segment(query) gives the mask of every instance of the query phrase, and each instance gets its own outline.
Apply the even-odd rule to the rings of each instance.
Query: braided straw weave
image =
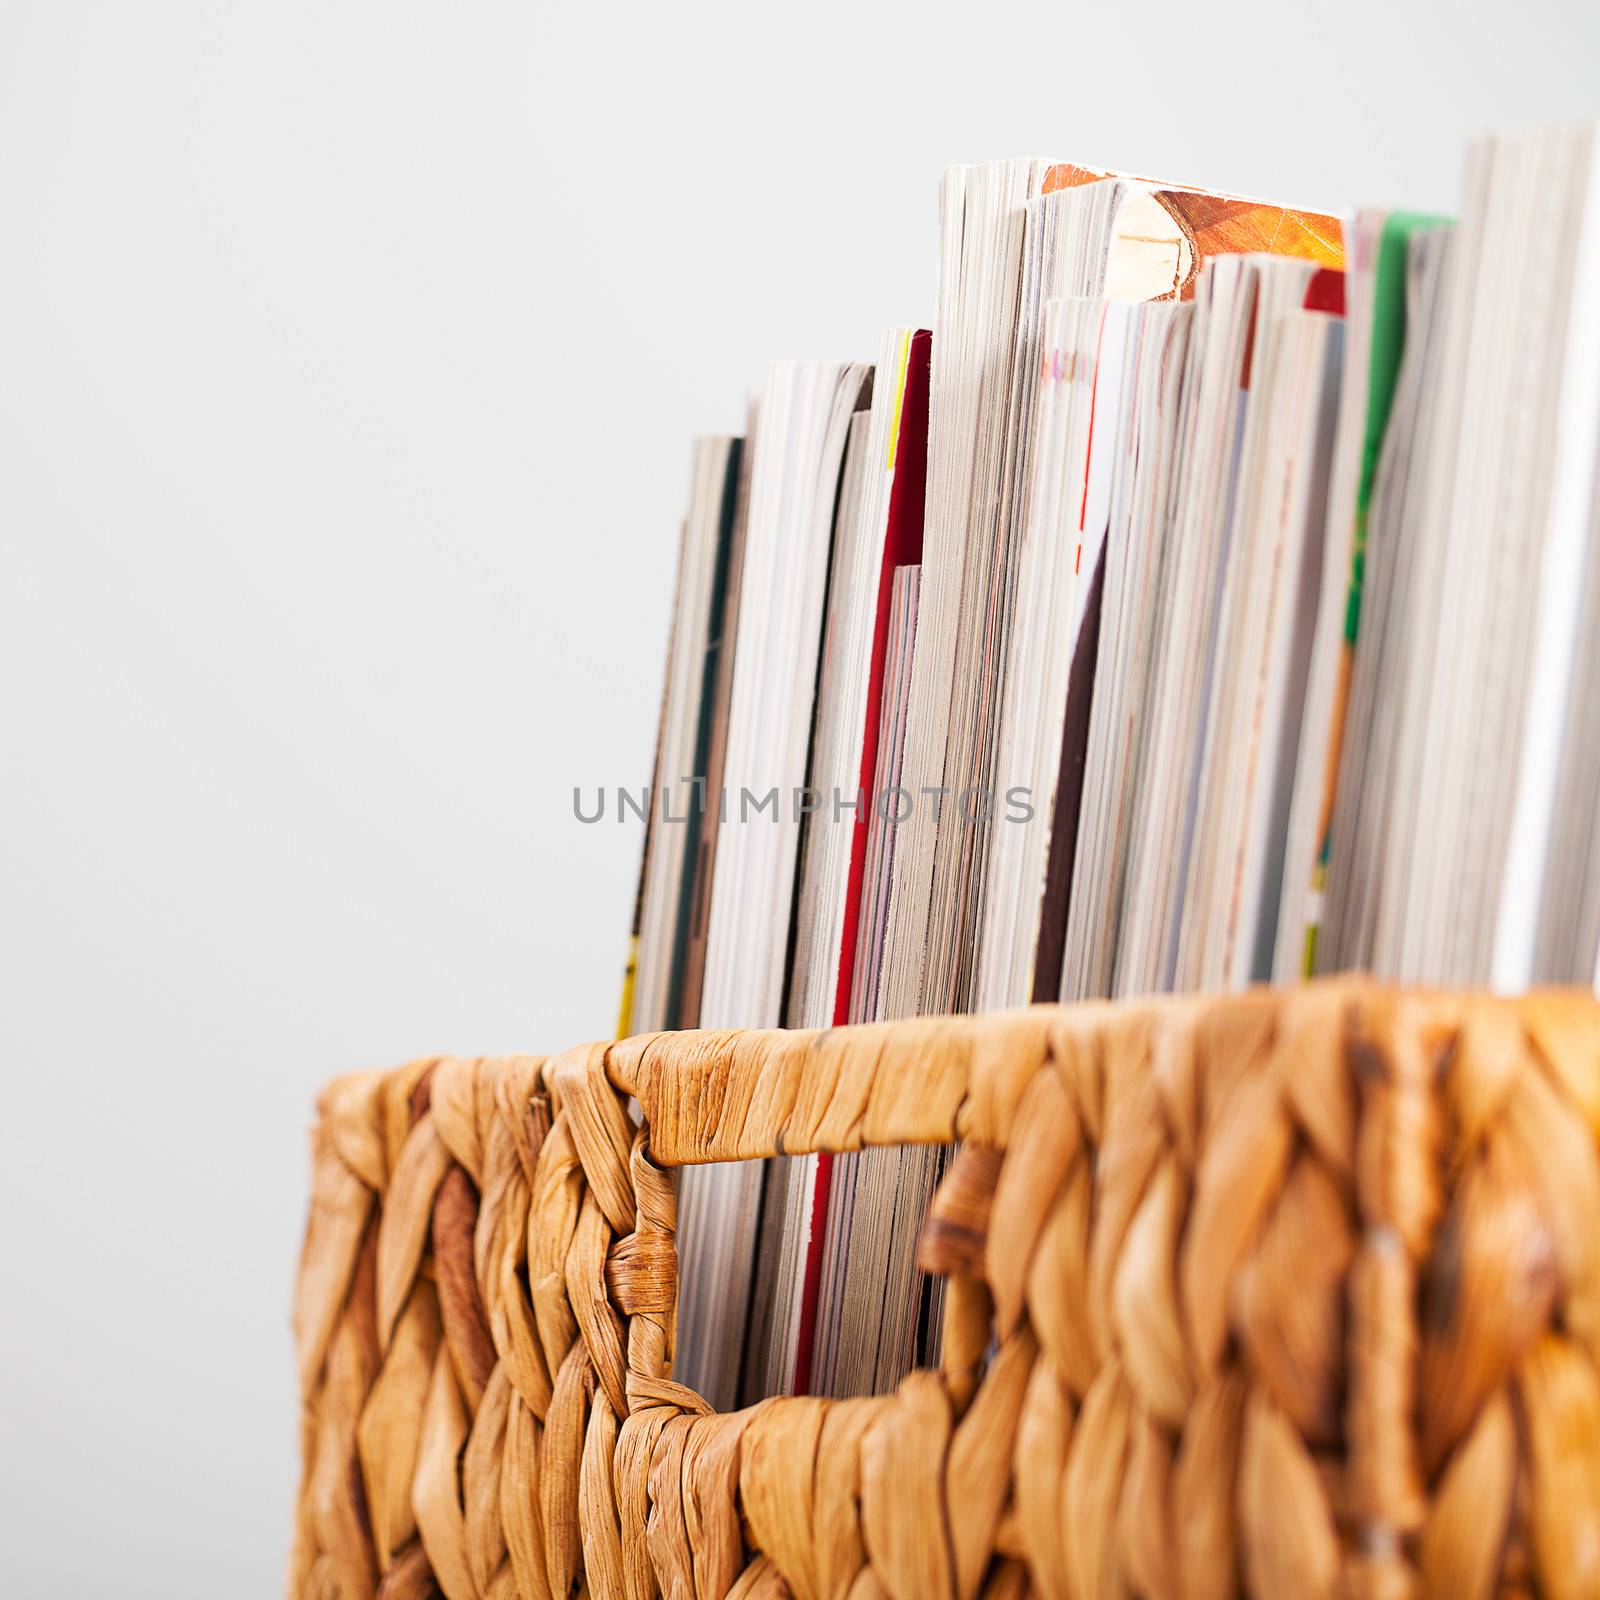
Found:
[[[767,1597],[1104,1597],[1596,1595],[1600,1587],[1600,1007],[1587,995],[1419,996],[1348,982],[1222,999],[1058,1008],[827,1031],[656,1035],[544,1059],[442,1060],[334,1083],[314,1137],[314,1197],[295,1304],[305,1462],[289,1588],[296,1600]],[[721,1416],[670,1377],[677,1286],[672,1166],[788,1152],[961,1141],[923,1230],[922,1266],[949,1279],[941,1370],[913,1372],[891,1396],[842,1401],[790,1397]]]

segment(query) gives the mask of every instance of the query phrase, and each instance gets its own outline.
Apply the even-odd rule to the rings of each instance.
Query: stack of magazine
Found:
[[[777,362],[748,406],[745,435],[695,441],[653,779],[635,805],[648,816],[625,1029],[800,1027],[1243,984],[1353,968],[1420,983],[1594,982],[1600,947],[1600,854],[1591,847],[1600,789],[1600,673],[1600,135],[1571,128],[1482,140],[1469,151],[1459,219],[1370,211],[1334,216],[1033,159],[952,169],[942,181],[935,327],[887,331],[873,360]],[[942,1312],[937,1287],[916,1273],[913,1247],[941,1155],[892,1149],[685,1170],[678,1178],[683,1281],[676,1374],[721,1408],[780,1392],[881,1392],[934,1348]]]

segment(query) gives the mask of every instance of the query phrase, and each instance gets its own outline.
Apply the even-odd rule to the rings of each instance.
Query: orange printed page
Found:
[[[1107,278],[1108,295],[1135,299],[1192,298],[1199,271],[1208,258],[1222,254],[1264,252],[1309,260],[1323,267],[1342,270],[1344,257],[1341,227],[1337,217],[1143,179],[1123,177],[1134,188],[1123,205]],[[1119,176],[1063,162],[1052,167],[1044,179],[1044,194]]]

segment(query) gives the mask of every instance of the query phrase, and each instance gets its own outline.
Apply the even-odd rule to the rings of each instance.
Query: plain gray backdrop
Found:
[[[937,177],[945,163],[1021,153],[1080,159],[1333,209],[1363,201],[1449,209],[1470,131],[1599,113],[1600,8],[1584,0],[1495,5],[1203,3],[645,6],[0,0],[0,644],[4,1154],[0,1177],[0,1587],[16,1597],[271,1595],[281,1591],[298,1441],[287,1315],[307,1191],[306,1137],[315,1087],[333,1073],[430,1052],[552,1049],[612,1031],[640,840],[635,826],[577,824],[572,786],[647,781],[691,433],[734,428],[769,356],[872,356],[880,328],[932,315]]]

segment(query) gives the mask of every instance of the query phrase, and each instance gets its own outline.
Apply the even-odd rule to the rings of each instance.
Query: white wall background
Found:
[[[1086,159],[1330,207],[1361,200],[1450,207],[1463,137],[1477,126],[1599,114],[1600,8],[1582,0],[1459,6],[1223,0],[1208,5],[826,4],[613,7],[576,5],[0,0],[0,1032],[5,1090],[0,1195],[0,1587],[16,1597],[272,1595],[280,1591],[298,1442],[286,1311],[306,1198],[305,1136],[315,1086],[333,1072],[428,1052],[552,1048],[611,1031],[639,843],[635,829],[576,824],[571,786],[647,779],[689,434],[731,427],[769,355],[870,355],[879,328],[932,313],[936,174],[948,161],[1027,153]]]

